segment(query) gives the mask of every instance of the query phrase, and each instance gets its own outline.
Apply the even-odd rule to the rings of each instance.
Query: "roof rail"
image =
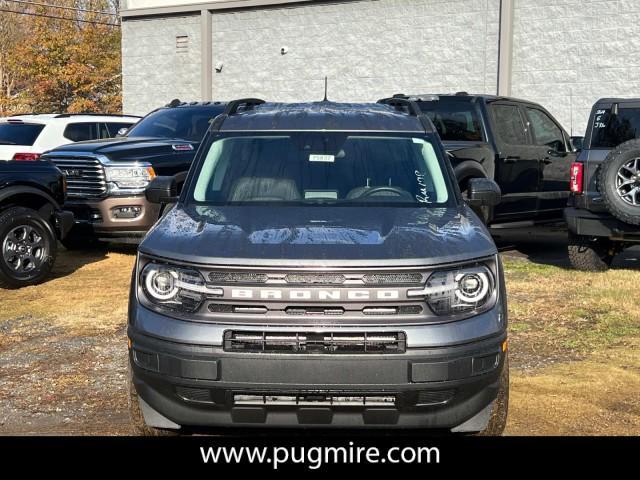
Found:
[[[426,133],[432,133],[436,131],[434,126],[430,119],[425,115],[415,101],[401,94],[397,94],[392,97],[380,99],[377,103],[391,106],[397,108],[406,107],[409,114],[418,118],[422,125]]]
[[[225,109],[223,113],[217,116],[212,123],[211,129],[215,131],[219,131],[221,127],[224,122],[228,117],[236,114],[241,106],[245,106],[245,109],[249,109],[255,106],[260,105],[266,103],[264,100],[255,98],[244,98],[231,101],[227,104]]]
[[[100,113],[88,112],[82,113],[64,113],[55,115],[54,118],[68,118],[74,116],[104,116],[121,117],[125,116],[128,117],[141,118],[143,117],[136,115],[118,114]]]

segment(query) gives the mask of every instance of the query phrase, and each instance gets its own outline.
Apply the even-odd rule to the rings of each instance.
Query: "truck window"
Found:
[[[596,109],[592,125],[591,148],[612,148],[622,143],[640,137],[640,109],[634,108],[618,108],[618,115],[611,115],[611,108]]]
[[[21,123],[0,123],[0,145],[11,145],[32,146],[45,125],[40,124],[28,124],[20,122]]]
[[[535,145],[547,146],[559,152],[566,152],[564,136],[561,129],[558,126],[545,112],[535,108],[527,107],[526,109],[532,131],[534,138]]]
[[[524,124],[518,107],[514,105],[499,104],[490,106],[493,113],[497,132],[498,135],[503,142],[510,145],[524,145],[528,143]]]
[[[480,118],[476,104],[466,100],[449,99],[442,96],[439,100],[418,102],[420,107],[432,121],[442,141],[483,141],[483,135]]]
[[[115,122],[107,122],[106,124],[108,131],[109,137],[115,137],[120,129],[124,128],[128,128],[132,125],[131,123]]]
[[[92,122],[79,122],[77,123],[71,123],[67,125],[64,131],[63,136],[68,139],[74,142],[82,141],[91,140],[98,138],[97,134],[96,123]]]

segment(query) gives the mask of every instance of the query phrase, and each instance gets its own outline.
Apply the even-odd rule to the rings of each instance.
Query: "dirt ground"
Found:
[[[617,258],[613,270],[600,274],[578,273],[567,268],[566,248],[562,231],[540,232],[506,235],[498,231],[498,241],[505,263],[510,315],[511,395],[507,435],[640,435],[640,303],[637,299],[637,286],[640,282],[640,248],[630,249]],[[0,434],[130,434],[125,398],[126,350],[125,330],[128,289],[135,250],[130,248],[114,248],[83,253],[70,253],[62,249],[52,277],[45,284],[14,291],[0,290]]]

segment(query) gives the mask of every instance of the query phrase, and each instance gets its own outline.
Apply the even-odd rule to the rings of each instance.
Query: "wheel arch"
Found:
[[[4,189],[0,192],[0,211],[12,206],[19,206],[29,208],[36,211],[46,220],[50,220],[56,210],[60,208],[55,199],[46,193],[34,187],[24,186],[15,186]]]

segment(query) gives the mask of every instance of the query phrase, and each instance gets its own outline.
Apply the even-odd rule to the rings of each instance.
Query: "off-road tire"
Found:
[[[10,207],[0,213],[0,288],[15,289],[40,283],[48,276],[54,264],[57,253],[57,245],[53,227],[35,210],[23,207]],[[9,241],[9,236],[13,231],[22,226],[27,227],[41,238],[41,242],[38,247],[38,260],[31,263],[36,266],[30,271],[18,272],[10,267],[4,256],[5,242]],[[33,247],[34,252],[37,247]]]
[[[609,153],[602,164],[597,179],[597,187],[603,198],[606,206],[610,213],[623,222],[634,225],[640,225],[640,204],[634,205],[628,203],[619,195],[616,183],[620,169],[627,163],[637,158],[640,159],[640,139],[635,139],[623,143],[618,146]],[[627,188],[640,188],[640,171],[635,175],[636,183]],[[640,199],[640,189],[636,198]],[[631,175],[631,172],[625,171]]]
[[[508,352],[505,356],[503,368],[500,376],[498,393],[493,405],[491,416],[486,429],[476,434],[479,436],[501,436],[505,430],[508,414],[509,392],[509,365]]]
[[[608,238],[593,238],[577,235],[569,234],[568,254],[571,265],[577,270],[592,272],[602,272],[608,270],[612,262],[614,255],[614,251],[612,243]]]
[[[127,390],[128,408],[132,427],[135,434],[141,436],[170,436],[177,435],[177,432],[147,426],[144,419],[138,400],[138,395],[134,385],[132,371],[130,363],[128,363]]]

